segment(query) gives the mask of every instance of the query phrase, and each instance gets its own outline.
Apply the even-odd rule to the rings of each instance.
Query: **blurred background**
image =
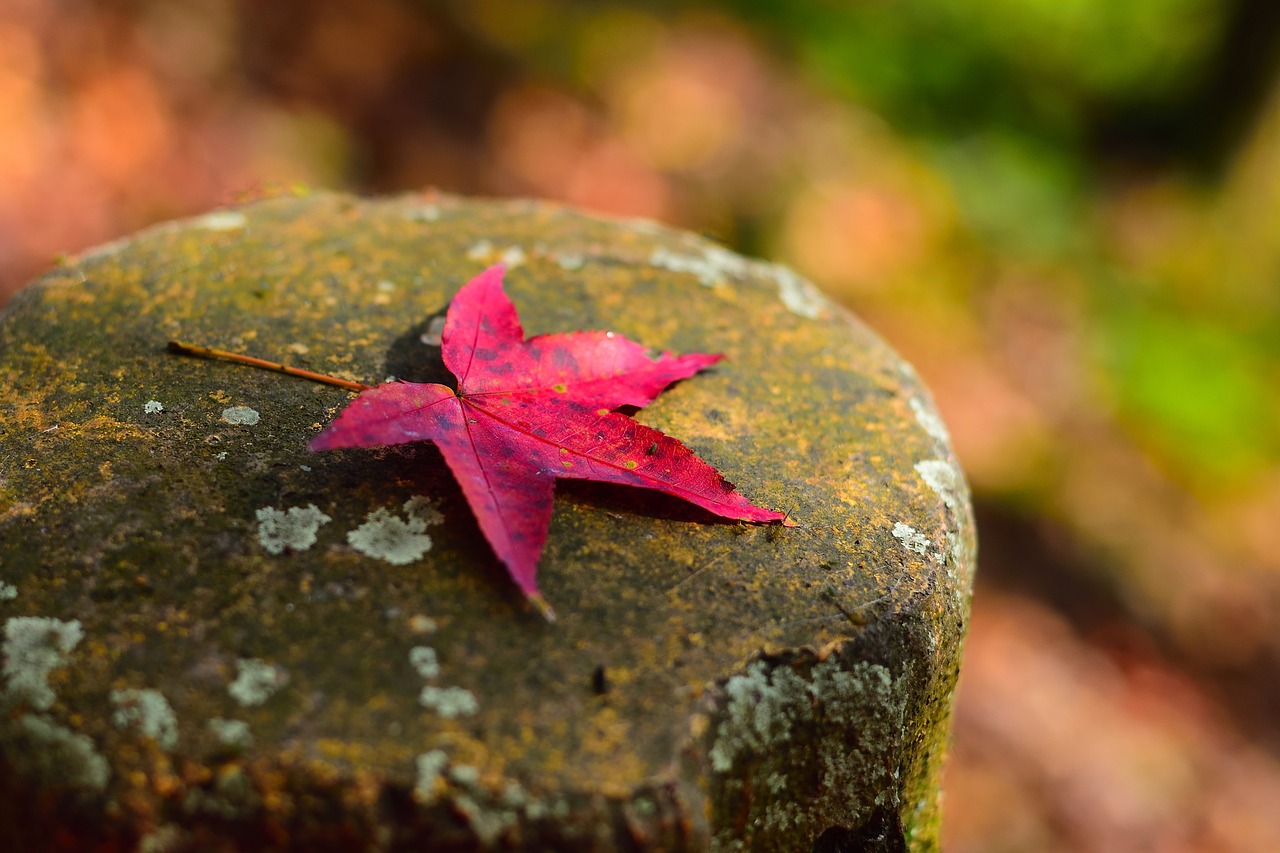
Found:
[[[1280,5],[1270,0],[722,0],[703,3],[545,0],[0,0],[0,300],[57,258],[164,219],[306,185],[382,193],[432,186],[457,193],[541,196],[608,213],[646,216],[706,233],[741,251],[789,263],[872,324],[917,366],[936,395],[975,490],[983,555],[944,794],[947,851],[1280,851],[1280,117]]]

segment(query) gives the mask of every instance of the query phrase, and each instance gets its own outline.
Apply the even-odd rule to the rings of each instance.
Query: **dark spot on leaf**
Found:
[[[550,359],[553,364],[565,372],[572,373],[578,373],[578,361],[574,354],[564,347],[560,346],[551,350],[550,355]]]

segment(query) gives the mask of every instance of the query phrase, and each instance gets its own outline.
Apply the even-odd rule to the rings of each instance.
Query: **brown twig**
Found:
[[[372,386],[275,362],[268,361],[223,350],[170,340],[167,346],[170,353],[202,358],[228,361],[307,379],[357,392],[365,390]]]

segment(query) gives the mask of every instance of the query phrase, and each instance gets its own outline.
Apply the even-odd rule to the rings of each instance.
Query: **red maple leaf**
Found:
[[[429,440],[437,445],[463,492],[491,546],[525,595],[549,617],[551,613],[536,586],[536,566],[549,529],[555,478],[579,478],[642,487],[672,494],[723,517],[759,522],[784,521],[784,514],[753,505],[712,467],[679,441],[613,409],[645,406],[671,383],[691,376],[720,360],[720,355],[665,353],[651,360],[640,345],[609,332],[576,332],[535,336],[526,341],[515,308],[502,290],[502,265],[482,272],[456,294],[447,312],[442,339],[443,364],[458,378],[458,392],[444,385],[393,381],[361,392],[310,444],[310,450],[389,445]]]

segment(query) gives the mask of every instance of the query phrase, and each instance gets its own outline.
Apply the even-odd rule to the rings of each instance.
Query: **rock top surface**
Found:
[[[91,842],[156,850],[207,849],[214,839],[249,849],[701,849],[738,850],[933,849],[937,841],[937,784],[976,558],[968,491],[932,404],[910,368],[866,328],[785,268],[745,259],[698,237],[642,221],[605,220],[549,204],[471,201],[432,195],[373,200],[319,195],[273,199],[158,227],[74,258],[16,296],[0,319],[0,792],[0,829],[35,845]],[[560,621],[552,626],[526,607],[485,543],[438,453],[430,446],[308,454],[306,443],[350,397],[341,390],[247,368],[166,355],[171,337],[229,349],[373,384],[388,377],[440,382],[438,319],[461,284],[492,262],[507,263],[506,287],[529,333],[608,328],[657,349],[726,353],[718,366],[670,389],[637,418],[682,439],[757,503],[789,512],[797,529],[722,523],[661,495],[562,482],[538,578]]]

